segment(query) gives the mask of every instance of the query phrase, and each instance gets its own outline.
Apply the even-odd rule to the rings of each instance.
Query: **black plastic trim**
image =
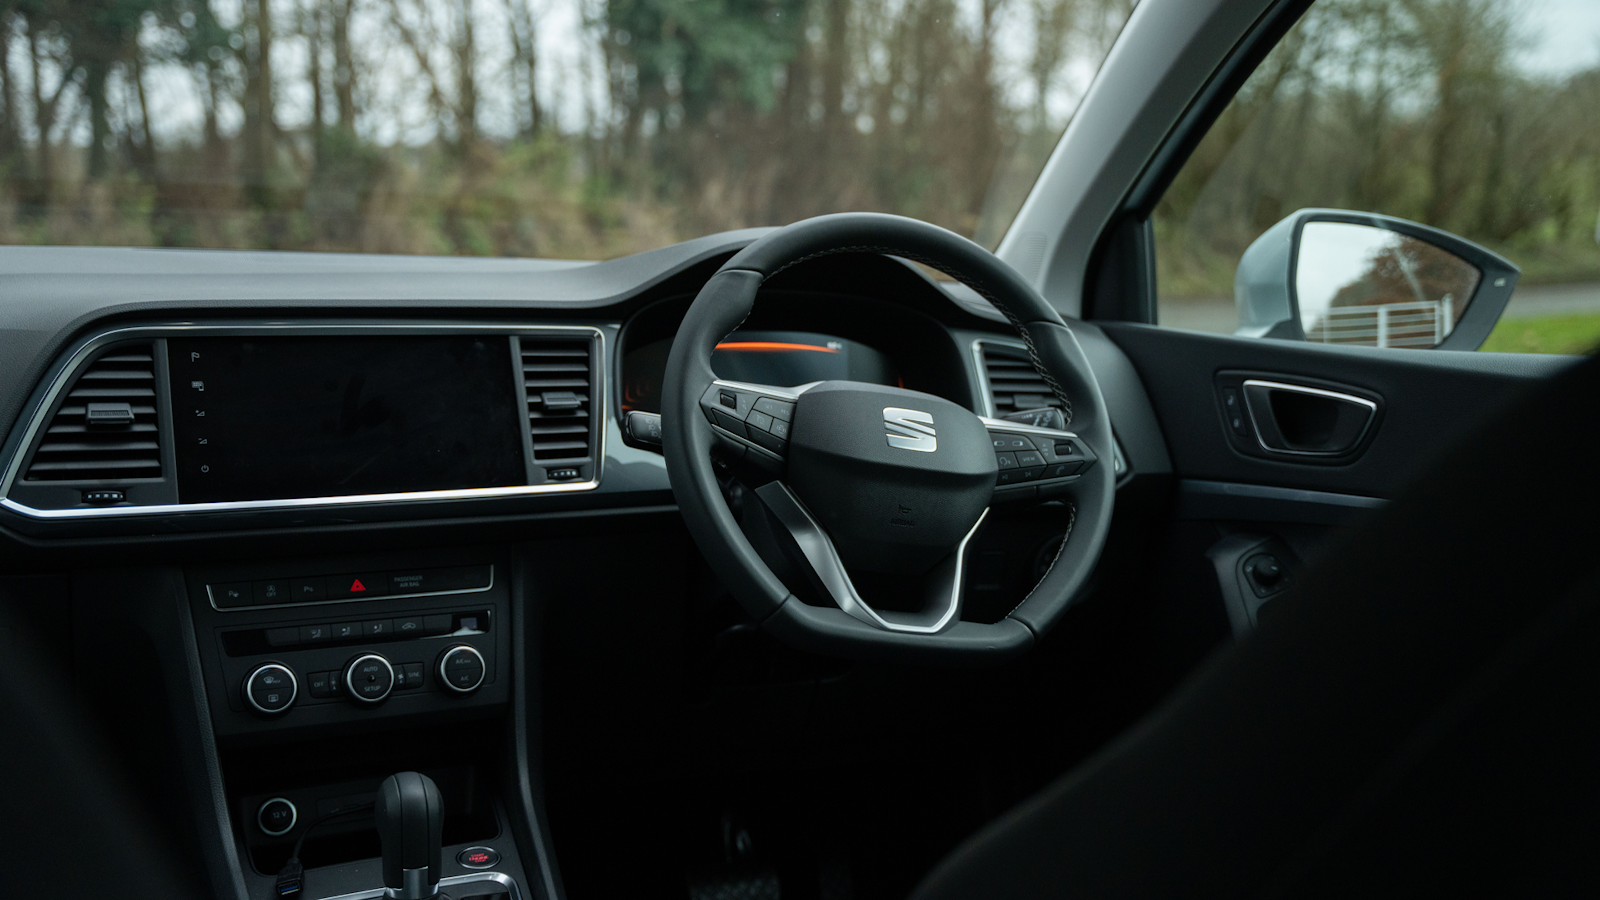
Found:
[[[509,744],[516,780],[515,805],[507,804],[513,838],[532,865],[530,894],[542,900],[561,900],[565,894],[555,855],[548,838],[550,828],[543,799],[542,668],[534,662],[543,634],[543,605],[525,589],[531,575],[525,553],[517,552],[510,582],[511,646],[514,678],[510,679],[509,697],[512,708],[512,724]],[[509,815],[509,809],[519,810],[520,815]]]
[[[1148,217],[1184,164],[1237,93],[1265,58],[1312,5],[1313,0],[1282,0],[1262,16],[1219,67],[1176,124],[1131,190],[1123,205],[1124,211]]]
[[[1185,520],[1275,522],[1327,525],[1341,524],[1365,511],[1384,508],[1390,502],[1382,498],[1303,489],[1182,478],[1179,483],[1174,517]]]
[[[1262,61],[1309,8],[1313,0],[1283,0],[1262,15],[1213,74],[1155,152],[1096,241],[1084,286],[1085,318],[1155,323],[1157,292],[1154,239],[1150,219],[1156,204],[1217,119]]]

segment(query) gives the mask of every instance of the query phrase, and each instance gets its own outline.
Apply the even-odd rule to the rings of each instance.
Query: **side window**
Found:
[[[1496,0],[1318,0],[1254,72],[1190,157],[1154,211],[1160,325],[1198,330],[1395,347],[1436,347],[1459,325],[1472,346],[1487,332],[1482,350],[1581,354],[1600,344],[1600,114],[1600,3]],[[1512,296],[1497,322],[1492,318],[1496,283]],[[1463,324],[1474,296],[1483,311],[1470,329]]]

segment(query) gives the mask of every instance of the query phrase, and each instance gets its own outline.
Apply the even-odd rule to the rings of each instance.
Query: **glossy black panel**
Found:
[[[502,336],[435,336],[391,337],[233,337],[172,339],[169,346],[180,497],[184,503],[316,497],[508,486],[526,483],[508,339]]]

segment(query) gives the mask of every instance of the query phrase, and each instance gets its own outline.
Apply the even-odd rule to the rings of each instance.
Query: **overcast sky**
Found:
[[[593,31],[583,26],[585,7],[597,14],[600,0],[532,0],[539,19],[541,101],[566,132],[583,128],[586,108],[604,111],[607,99],[602,61]],[[383,143],[428,141],[436,125],[416,89],[407,90],[416,69],[409,52],[395,43],[382,19],[388,4],[365,3],[353,31],[358,47],[376,71],[367,75],[363,108],[368,114],[359,123],[368,138]],[[1522,7],[1525,46],[1519,51],[1519,61],[1526,72],[1557,78],[1600,63],[1600,0],[1512,0]],[[147,74],[147,87],[158,141],[194,139],[200,130],[201,112],[193,75],[174,66],[160,66]],[[487,27],[478,29],[482,131],[502,135],[515,133],[509,94],[496,86],[504,83],[510,50],[505,28]],[[1029,4],[1007,3],[998,36],[999,75],[1011,102],[1024,109],[1032,104],[1031,81],[1024,73],[1032,38],[1025,15]],[[305,79],[306,57],[304,41],[284,37],[275,44],[274,67],[278,74],[278,124],[291,130],[306,126],[310,115],[310,89]],[[1098,56],[1079,55],[1059,77],[1047,105],[1057,125],[1071,113],[1098,67]],[[11,55],[14,76],[25,93],[28,79],[26,39],[17,34]],[[505,14],[504,0],[472,0],[482,21],[492,24]],[[230,26],[240,20],[243,0],[211,0],[221,20]],[[297,0],[274,0],[279,23],[292,22]],[[231,132],[241,125],[242,113],[234,106],[223,110],[222,127]],[[966,19],[975,20],[981,0],[955,0]],[[73,136],[80,145],[88,140],[88,121],[78,115]],[[424,0],[446,16],[457,0]],[[445,48],[440,47],[435,65],[440,72],[450,70]],[[1145,0],[1149,2],[1186,2],[1182,0]]]
[[[1521,53],[1521,62],[1527,71],[1556,75],[1562,75],[1596,65],[1600,60],[1600,0],[1519,0],[1523,7],[1530,46]]]

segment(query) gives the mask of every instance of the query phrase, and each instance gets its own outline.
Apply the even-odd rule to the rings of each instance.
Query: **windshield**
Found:
[[[784,223],[830,211],[875,210],[919,217],[997,246],[1132,7],[1133,0],[192,0],[34,0],[1,13],[0,243],[208,247],[593,259],[613,257],[721,230]]]

